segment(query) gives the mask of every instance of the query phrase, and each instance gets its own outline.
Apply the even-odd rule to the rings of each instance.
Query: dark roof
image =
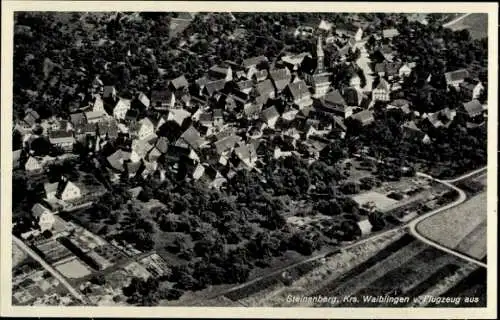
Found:
[[[345,88],[343,92],[343,96],[348,106],[359,106],[363,100],[364,94],[361,92],[362,91],[352,87],[348,87],[350,88]]]
[[[372,111],[368,110],[363,110],[353,115],[352,118],[357,120],[360,121],[362,125],[366,125],[370,123],[374,120],[374,116]]]
[[[167,138],[165,137],[159,137],[156,142],[155,147],[162,153],[166,153],[168,148],[169,142]]]
[[[74,113],[70,115],[70,121],[74,126],[82,124],[86,122],[86,120],[85,116],[83,112],[78,112],[80,113]]]
[[[346,104],[345,100],[337,89],[333,89],[335,90],[329,92],[325,95],[323,99],[323,103],[327,105],[338,105],[345,106]]]

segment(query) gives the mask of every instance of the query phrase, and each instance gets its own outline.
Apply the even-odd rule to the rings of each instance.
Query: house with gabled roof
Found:
[[[234,153],[237,158],[248,168],[251,169],[255,167],[257,160],[257,156],[255,148],[253,144],[245,144],[247,145],[242,145],[234,149]]]
[[[281,57],[281,60],[290,71],[295,71],[299,70],[301,64],[306,56],[310,55],[309,53],[305,52],[304,53],[287,55]]]
[[[124,120],[128,111],[131,107],[131,100],[122,98],[119,98],[117,103],[116,104],[113,109],[113,117],[118,120]]]
[[[25,170],[30,173],[35,173],[41,171],[43,168],[41,162],[34,157],[33,156],[29,156],[25,164],[24,165]]]
[[[139,140],[149,140],[155,137],[155,133],[156,129],[154,124],[151,120],[151,119],[147,117],[138,121],[134,131],[133,134],[137,136]]]
[[[389,110],[393,109],[397,109],[401,110],[404,114],[411,114],[410,103],[408,100],[404,99],[397,99],[392,101],[387,104],[387,109]]]
[[[170,90],[175,91],[179,91],[184,90],[188,88],[189,84],[187,80],[184,75],[182,75],[174,79],[170,80],[168,85]]]
[[[37,203],[32,207],[31,211],[32,215],[39,227],[41,232],[43,232],[47,230],[51,230],[55,221],[54,214],[53,212],[41,204]]]
[[[98,123],[105,120],[106,113],[103,111],[90,111],[84,113],[85,117],[87,123]]]
[[[119,149],[106,158],[108,163],[112,169],[119,172],[123,172],[124,170],[124,163],[130,160],[131,154],[132,153]]]
[[[191,115],[192,114],[183,109],[169,109],[168,112],[167,118],[167,122],[172,121],[176,123],[180,126],[182,127],[184,124],[186,120],[190,119]]]
[[[213,80],[224,80],[224,82],[228,82],[233,80],[233,75],[232,68],[228,65],[214,65],[209,69],[208,76],[210,78]]]
[[[70,152],[74,149],[73,148],[75,141],[74,137],[72,132],[69,132],[64,130],[61,130],[57,131],[53,131],[49,132],[49,140],[52,145],[56,147],[58,147],[65,151]]]
[[[149,152],[149,151],[153,149],[153,145],[151,145],[148,141],[144,140],[134,139],[132,142],[132,150],[131,154],[130,159],[133,162],[138,162],[146,158],[146,157]]]
[[[388,28],[390,29],[386,29],[382,30],[382,37],[385,39],[391,39],[398,36],[399,35],[399,31],[397,29],[393,28]]]
[[[184,131],[177,141],[176,144],[180,143],[184,143],[186,144],[191,148],[195,150],[199,149],[205,142],[204,141],[199,132],[195,127],[191,126],[189,128]]]
[[[372,92],[372,99],[375,101],[390,101],[390,94],[391,92],[390,85],[384,78],[380,78],[379,82]]]
[[[114,139],[118,137],[119,129],[115,119],[113,118],[112,118],[98,124],[98,131],[101,138],[107,137],[111,139]]]
[[[151,102],[150,100],[145,93],[141,92],[140,92],[137,97],[137,101],[146,109],[150,108]]]
[[[269,77],[273,83],[274,86],[277,93],[279,93],[285,89],[287,85],[291,82],[291,78],[292,78],[290,70],[287,68],[282,68],[278,69],[274,69],[269,72]]]
[[[227,81],[224,79],[221,79],[217,80],[212,80],[207,82],[201,92],[201,95],[205,97],[205,98],[209,98],[214,96],[225,88]]]
[[[288,84],[286,90],[287,93],[291,99],[292,102],[300,109],[307,107],[312,105],[313,103],[309,89],[306,84],[303,80],[299,80],[299,81]]]
[[[356,120],[363,126],[369,125],[369,124],[373,123],[375,119],[374,118],[373,112],[370,110],[363,110],[359,112],[352,115],[352,119]]]
[[[267,97],[273,99],[275,98],[275,89],[270,79],[267,79],[258,83],[256,86],[256,91],[259,96],[262,96]]]
[[[275,106],[271,106],[267,108],[263,110],[262,109],[261,117],[266,123],[268,127],[274,129],[277,122],[280,116],[280,115]]]
[[[430,137],[423,131],[419,128],[418,127],[414,121],[407,121],[402,125],[403,133],[403,137],[404,137],[411,140],[421,142],[425,144],[427,144],[431,142]]]
[[[483,115],[483,107],[481,103],[477,100],[475,99],[468,102],[464,103],[459,107],[458,112],[462,113],[463,114],[471,121],[479,118]]]
[[[118,97],[117,94],[118,94],[116,88],[113,86],[111,86],[107,85],[109,86],[104,86],[103,91],[103,99],[115,102],[116,101]]]
[[[176,104],[176,97],[173,91],[164,89],[162,90],[152,90],[151,94],[150,105],[154,108],[160,110],[165,110],[169,108],[174,108]]]
[[[21,124],[26,128],[30,128],[33,127],[40,118],[39,114],[35,111],[31,109],[27,109],[25,112],[25,116]]]
[[[315,104],[315,113],[320,114],[335,114],[340,116],[345,117],[346,108],[347,106],[345,100],[337,89],[334,89],[326,94],[326,95],[317,101],[319,102]]]
[[[480,81],[478,80],[469,79],[465,79],[464,82],[463,82],[459,84],[460,92],[463,98],[469,101],[476,99],[478,99],[484,89],[484,87]]]
[[[398,71],[399,77],[402,78],[408,77],[411,73],[414,67],[415,67],[415,63],[403,63],[400,67]]]
[[[460,84],[461,83],[465,81],[465,79],[469,77],[469,72],[465,69],[460,69],[454,71],[446,72],[445,75],[446,82],[448,86],[452,86],[456,88],[458,88]]]

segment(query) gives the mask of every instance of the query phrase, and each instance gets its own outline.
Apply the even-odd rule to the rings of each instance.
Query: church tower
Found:
[[[317,67],[316,71],[317,73],[321,73],[324,72],[324,54],[322,46],[322,38],[320,35],[318,38],[316,53],[317,63]]]

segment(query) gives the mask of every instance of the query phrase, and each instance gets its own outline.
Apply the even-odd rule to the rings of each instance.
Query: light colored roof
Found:
[[[306,84],[303,80],[299,80],[299,81],[288,84],[288,86],[293,97],[295,101],[304,97],[309,96],[311,95],[309,90]]]
[[[364,219],[362,220],[357,222],[357,224],[362,234],[366,234],[371,232],[372,228],[372,224],[370,223],[369,219]]]
[[[184,75],[182,75],[170,81],[170,82],[175,89],[177,90],[188,86],[189,84],[187,80]]]
[[[333,25],[333,24],[327,21],[323,20],[321,20],[319,24],[318,29],[321,29],[327,31],[331,30],[331,29]]]
[[[243,60],[242,65],[243,67],[247,68],[251,66],[255,66],[263,62],[264,62],[268,61],[267,57],[266,57],[262,55],[261,56],[253,57]]]
[[[384,38],[391,38],[399,35],[399,33],[397,29],[393,28],[389,29],[384,29],[382,32]]]
[[[447,82],[457,81],[458,80],[462,80],[468,77],[469,76],[469,72],[465,69],[461,69],[457,70],[445,73],[445,78]]]
[[[177,124],[182,125],[185,119],[190,117],[191,115],[189,112],[183,109],[170,109],[168,115],[168,120],[172,120],[176,122]]]
[[[105,115],[104,111],[88,111],[90,112],[85,112],[85,116],[87,120],[93,120],[104,117]]]

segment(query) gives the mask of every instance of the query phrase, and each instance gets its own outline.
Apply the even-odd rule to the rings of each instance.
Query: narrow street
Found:
[[[365,87],[362,88],[364,92],[371,91],[372,89],[374,79],[373,72],[370,67],[369,65],[371,61],[369,58],[369,54],[366,49],[365,44],[364,42],[360,48],[361,54],[360,58],[356,61],[357,65],[362,69],[366,79],[366,83]]]

